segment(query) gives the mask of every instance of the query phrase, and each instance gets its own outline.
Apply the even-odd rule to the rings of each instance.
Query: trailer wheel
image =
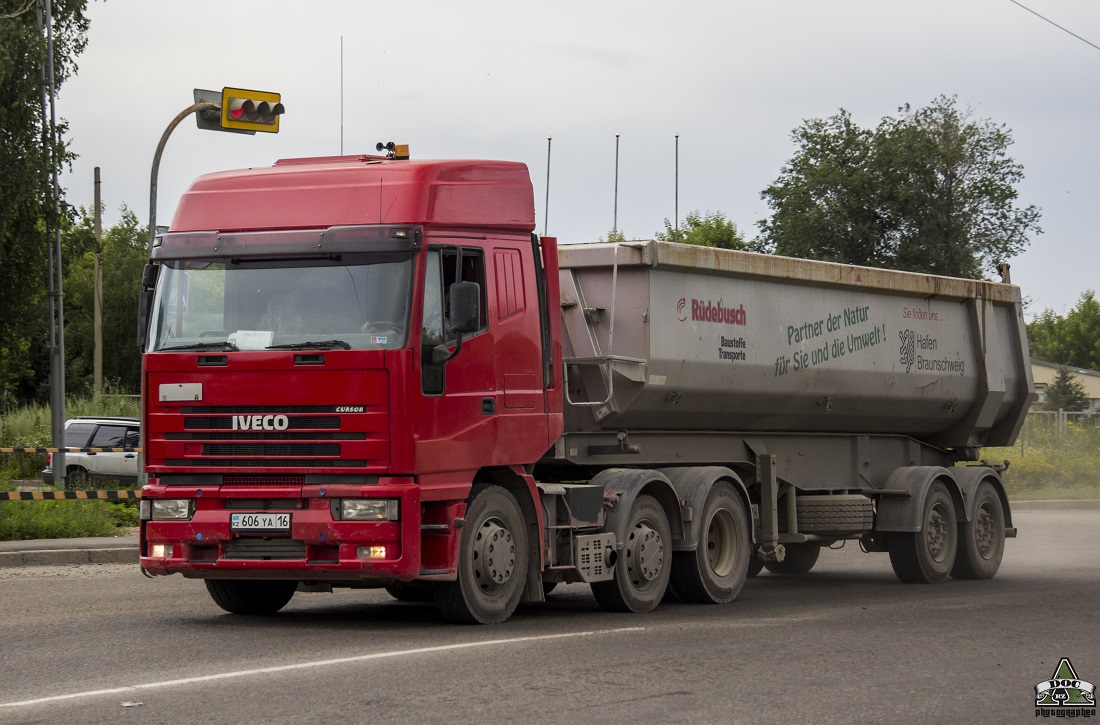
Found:
[[[229,580],[209,579],[205,582],[209,593],[216,604],[224,610],[233,614],[252,615],[271,615],[282,609],[292,598],[297,588],[297,582],[276,580],[271,581],[259,580]]]
[[[975,493],[975,512],[971,521],[960,523],[958,527],[959,535],[958,548],[951,576],[962,579],[990,579],[996,574],[1002,559],[1005,540],[1005,520],[1002,502],[995,488],[986,481],[979,485]]]
[[[785,556],[783,561],[766,561],[762,562],[764,568],[772,573],[784,575],[799,575],[809,573],[817,562],[821,549],[819,545],[811,543],[794,543],[785,545]]]
[[[725,603],[736,599],[743,585],[749,565],[750,550],[747,514],[742,500],[730,484],[720,481],[710,490],[703,508],[696,551],[674,553],[670,582],[670,587],[682,601],[698,603]]]
[[[454,582],[441,582],[434,588],[436,605],[445,619],[460,623],[498,623],[507,620],[515,610],[525,589],[528,555],[526,526],[523,515],[514,497],[504,488],[497,486],[478,486],[472,492],[466,515],[466,523],[461,532],[457,564],[458,576]]]
[[[640,495],[635,500],[631,509],[626,536],[616,564],[614,576],[611,580],[591,583],[591,589],[600,606],[609,611],[644,613],[651,611],[659,605],[667,588],[672,567],[670,527],[664,510],[652,496]]]
[[[937,583],[945,580],[953,568],[958,540],[958,529],[954,503],[944,483],[938,480],[930,488],[926,497],[919,532],[888,532],[888,543],[890,559],[895,573],[900,580],[907,583]]]

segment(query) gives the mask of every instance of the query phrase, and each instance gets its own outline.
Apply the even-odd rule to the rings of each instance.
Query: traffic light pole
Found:
[[[175,128],[185,119],[193,113],[209,110],[220,110],[219,104],[207,100],[195,103],[179,113],[166,128],[157,147],[154,157],[151,172],[150,195],[149,232],[148,247],[147,251],[150,255],[156,235],[156,218],[157,182],[161,157],[169,137]]]

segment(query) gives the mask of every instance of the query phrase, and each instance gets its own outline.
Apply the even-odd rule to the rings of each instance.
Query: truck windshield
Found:
[[[377,254],[293,260],[182,260],[165,262],[158,277],[149,338],[149,351],[176,350],[349,349],[392,349],[404,346],[407,336],[413,263],[409,256]]]

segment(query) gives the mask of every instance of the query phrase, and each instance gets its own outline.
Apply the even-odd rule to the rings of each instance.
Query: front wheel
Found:
[[[465,525],[461,532],[457,564],[458,576],[454,582],[441,582],[434,587],[436,606],[447,620],[462,623],[498,623],[507,620],[515,610],[525,589],[528,561],[527,528],[523,515],[514,497],[504,488],[497,486],[481,486],[474,489],[467,508]]]
[[[975,491],[975,512],[971,521],[958,524],[959,543],[951,576],[962,579],[990,579],[996,574],[1002,559],[1005,541],[1005,518],[1003,504],[997,492],[989,482],[983,481]]]
[[[711,489],[703,508],[695,551],[675,553],[669,588],[683,601],[699,603],[725,603],[734,600],[742,589],[749,565],[750,541],[748,518],[741,498],[729,483],[719,482]]]
[[[631,509],[623,547],[618,557],[613,578],[609,581],[593,582],[591,586],[594,596],[602,608],[611,611],[643,613],[651,611],[659,605],[668,587],[672,560],[670,527],[665,512],[653,496],[640,495],[635,500]]]
[[[917,532],[888,532],[888,545],[891,564],[898,578],[905,583],[936,583],[944,581],[950,573],[954,565],[958,540],[958,529],[954,503],[944,482],[936,481],[927,493],[921,520],[921,530]]]
[[[297,588],[297,582],[291,581],[231,580],[208,579],[205,583],[209,593],[216,604],[227,612],[245,615],[269,615],[278,612],[291,600]]]

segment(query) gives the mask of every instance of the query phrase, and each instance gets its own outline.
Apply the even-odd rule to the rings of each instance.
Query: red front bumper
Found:
[[[283,486],[202,488],[151,484],[143,489],[144,499],[186,499],[194,501],[194,516],[189,520],[148,520],[141,523],[141,565],[151,574],[165,575],[179,573],[192,578],[246,578],[330,581],[371,580],[412,580],[427,574],[436,578],[453,578],[453,572],[422,572],[420,488],[408,479],[383,479],[379,484],[307,486],[289,488]],[[390,499],[399,501],[398,521],[343,521],[334,516],[333,501],[346,498]],[[238,532],[230,529],[231,513],[277,511],[291,514],[289,532]],[[158,544],[172,547],[169,556],[151,556]],[[377,556],[365,556],[372,547]]]

